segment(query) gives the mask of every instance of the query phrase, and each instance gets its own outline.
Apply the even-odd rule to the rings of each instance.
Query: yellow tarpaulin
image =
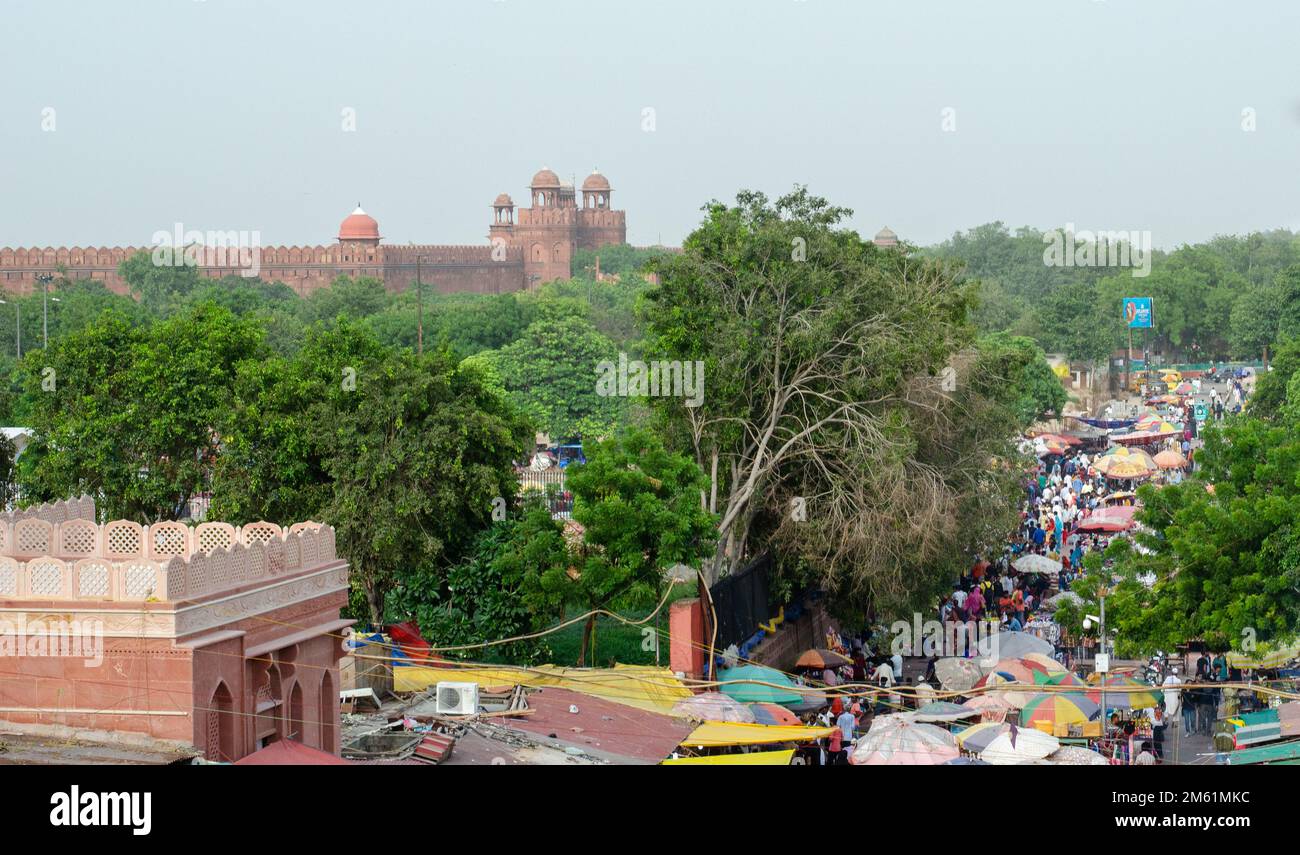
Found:
[[[762,765],[789,766],[795,750],[790,750],[744,753],[670,759],[662,761],[661,765]]]
[[[532,688],[557,687],[568,689],[652,712],[669,713],[677,702],[693,695],[669,669],[650,666],[617,665],[611,669],[565,668],[549,665],[526,669],[518,668],[468,665],[464,667],[449,662],[449,667],[399,666],[393,668],[394,692],[420,692],[441,681],[476,682],[483,688],[521,685]]]
[[[787,726],[723,722],[704,722],[680,744],[692,747],[717,747],[772,744],[787,742],[806,742],[829,736],[833,731],[834,727]]]
[[[1292,659],[1300,657],[1300,644],[1293,644],[1276,650],[1270,650],[1262,647],[1249,653],[1231,651],[1226,654],[1226,660],[1230,667],[1239,668],[1280,668]]]

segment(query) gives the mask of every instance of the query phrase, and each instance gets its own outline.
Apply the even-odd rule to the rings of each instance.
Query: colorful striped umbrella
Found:
[[[1100,707],[1081,693],[1050,692],[1034,696],[1029,700],[1021,711],[1021,724],[1029,727],[1040,722],[1045,722],[1055,725],[1080,724],[1098,720],[1101,714]]]
[[[1072,672],[1060,672],[1048,674],[1039,674],[1035,675],[1035,682],[1040,685],[1078,687],[1086,690],[1089,688],[1089,684]]]
[[[1106,477],[1118,479],[1135,479],[1147,477],[1158,469],[1152,457],[1147,453],[1139,449],[1116,446],[1099,457],[1094,463],[1094,467]]]
[[[1109,709],[1119,709],[1124,710],[1154,708],[1159,704],[1159,691],[1124,674],[1108,674],[1101,680],[1101,675],[1093,674],[1087,679],[1091,687],[1085,695],[1095,703],[1101,704],[1100,684],[1106,686],[1105,706]]]

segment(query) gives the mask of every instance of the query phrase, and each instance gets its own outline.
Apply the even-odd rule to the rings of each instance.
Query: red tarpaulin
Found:
[[[431,645],[422,637],[416,624],[412,621],[389,625],[387,632],[395,645],[404,653],[413,659],[424,660],[434,658],[431,653]]]
[[[331,765],[352,765],[350,762],[334,755],[308,747],[294,740],[281,739],[237,761],[233,765],[289,765],[308,766]]]

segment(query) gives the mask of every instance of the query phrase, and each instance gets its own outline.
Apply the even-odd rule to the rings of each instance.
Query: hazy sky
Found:
[[[543,165],[579,181],[595,166],[612,182],[614,207],[627,210],[630,243],[677,242],[698,222],[702,203],[749,187],[777,194],[798,183],[855,210],[854,225],[869,234],[886,223],[907,239],[927,244],[990,219],[1049,228],[1148,229],[1161,248],[1226,233],[1300,224],[1300,2],[1220,2],[1181,0],[958,0],[954,2],[819,0],[560,2],[556,0],[443,0],[408,2],[309,0],[6,0],[0,87],[0,245],[147,245],[157,229],[259,229],[263,245],[330,243],[341,219],[360,201],[390,242],[485,243],[491,200],[503,190],[526,203],[528,178]],[[343,110],[355,109],[356,131],[343,131]],[[1245,109],[1254,109],[1255,132],[1242,130]]]

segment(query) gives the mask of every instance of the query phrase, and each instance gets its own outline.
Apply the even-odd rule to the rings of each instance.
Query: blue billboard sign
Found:
[[[1154,328],[1152,297],[1131,297],[1123,299],[1123,312],[1126,323],[1129,328]]]

